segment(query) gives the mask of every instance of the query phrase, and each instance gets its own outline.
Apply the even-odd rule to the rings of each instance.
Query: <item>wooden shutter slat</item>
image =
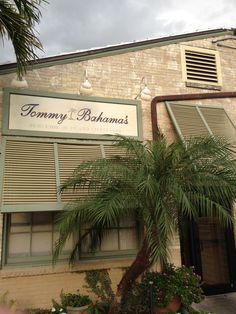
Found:
[[[234,124],[233,124],[223,108],[215,108],[199,106],[168,103],[167,106],[171,118],[180,136],[186,138],[203,136],[212,134],[216,136],[224,137],[230,140],[235,144],[236,142],[236,130]]]
[[[177,125],[181,131],[181,135],[185,138],[189,138],[192,137],[209,135],[209,131],[207,129],[198,112],[196,107],[195,106],[191,106],[176,104],[170,104],[170,109],[174,115],[175,121],[174,123],[177,123]]]
[[[236,141],[236,130],[234,126],[227,115],[224,109],[222,108],[205,108],[201,107],[200,109],[209,127],[214,135],[227,138],[233,142],[234,144]]]
[[[3,204],[17,204],[35,202],[57,202],[57,193],[54,154],[54,148],[52,143],[31,142],[17,141],[6,141],[4,176],[3,191]]]
[[[60,178],[61,184],[74,173],[73,172],[78,165],[85,161],[92,160],[99,158],[102,158],[102,154],[100,145],[84,145],[62,144],[58,144],[58,150],[59,166]],[[89,194],[87,189],[81,190],[76,190],[70,189],[72,190],[66,190],[61,196],[62,201],[70,201],[75,199],[79,197],[85,197]]]
[[[121,156],[121,157],[125,155],[125,152],[123,148],[123,150],[119,147],[112,145],[104,145],[105,158],[110,158],[116,156]]]

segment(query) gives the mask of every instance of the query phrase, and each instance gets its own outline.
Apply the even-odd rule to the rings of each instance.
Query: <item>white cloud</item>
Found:
[[[230,28],[235,26],[236,0],[189,0],[185,1],[173,0],[91,0],[87,1],[81,0],[50,0],[49,4],[43,6],[41,24],[37,27],[40,39],[43,43],[45,54],[38,54],[41,56],[45,56],[83,49],[102,46],[124,42],[170,35],[222,27]],[[6,61],[13,58],[14,54],[13,49],[7,45],[3,49],[1,46],[0,62]]]
[[[202,0],[198,1],[183,1],[181,2],[171,1],[170,5],[169,10],[163,11],[159,14],[156,17],[157,22],[162,24],[165,28],[168,28],[177,32],[190,32],[198,30],[211,29],[213,28],[226,27],[230,28],[233,27],[232,23],[234,23],[235,17],[234,17],[236,10],[236,3],[231,3],[227,1],[219,0],[209,0],[207,1]]]

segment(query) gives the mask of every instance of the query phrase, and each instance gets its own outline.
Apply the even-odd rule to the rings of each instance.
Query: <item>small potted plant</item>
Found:
[[[64,293],[62,289],[60,296],[61,300],[61,304],[63,308],[65,308],[67,313],[70,314],[82,314],[87,313],[87,311],[88,307],[91,302],[91,301],[88,295],[84,295],[79,293]]]
[[[176,267],[172,264],[168,264],[163,272],[147,272],[144,276],[141,283],[141,290],[145,295],[145,291],[148,291],[149,293],[146,292],[146,298],[145,302],[147,305],[151,303],[153,304],[155,314],[159,314],[171,312],[177,312],[182,306],[186,309],[190,309],[192,303],[198,303],[202,301],[204,297],[203,292],[201,288],[201,280],[199,276],[194,273],[193,268],[185,267],[186,266]]]

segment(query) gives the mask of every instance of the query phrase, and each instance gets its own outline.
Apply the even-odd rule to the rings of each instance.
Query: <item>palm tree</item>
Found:
[[[27,63],[37,58],[35,51],[36,48],[42,50],[42,45],[41,43],[35,34],[34,25],[40,21],[41,13],[39,7],[42,2],[48,2],[45,0],[0,0],[0,35],[4,41],[6,38],[11,40],[15,52],[18,69],[18,74],[20,78],[25,72]]]
[[[91,235],[91,247],[94,248],[98,244],[107,228],[115,225],[121,217],[125,217],[132,212],[143,225],[144,229],[144,236],[139,251],[131,266],[125,273],[118,286],[115,303],[129,288],[131,283],[154,263],[159,261],[164,267],[168,260],[170,244],[174,233],[178,230],[179,217],[184,216],[195,220],[201,215],[217,217],[226,226],[230,226],[233,221],[231,217],[228,205],[234,201],[236,194],[236,166],[230,144],[224,140],[209,137],[190,140],[184,143],[180,141],[169,144],[163,136],[158,141],[148,141],[144,143],[120,136],[116,145],[125,150],[126,154],[122,157],[116,157],[85,162],[78,166],[73,176],[66,181],[62,187],[62,191],[69,189],[86,189],[91,196],[85,199],[80,198],[68,205],[58,218],[60,236],[55,248],[54,259],[57,259],[68,237],[73,233],[79,232],[84,224],[91,226],[87,233]],[[70,262],[74,262],[78,258],[81,243],[86,235],[75,244],[71,257]]]

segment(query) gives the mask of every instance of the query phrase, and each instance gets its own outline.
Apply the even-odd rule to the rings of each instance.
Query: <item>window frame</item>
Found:
[[[120,226],[120,225],[108,228],[110,230],[115,230],[117,231],[118,245],[118,249],[116,250],[106,250],[102,251],[100,250],[93,252],[85,252],[81,251],[80,254],[80,259],[83,260],[94,259],[108,257],[121,257],[119,256],[128,257],[133,257],[137,252],[140,245],[140,241],[143,235],[141,226],[139,225],[137,220],[134,217],[134,226]],[[134,230],[136,234],[137,245],[137,249],[120,249],[120,231],[125,229],[128,230]]]
[[[26,214],[30,215],[30,231],[28,232],[30,235],[30,255],[26,256],[9,256],[10,237],[11,231],[10,233],[11,221],[11,215],[16,213],[4,213],[4,223],[3,246],[3,254],[2,258],[3,262],[3,266],[9,266],[7,267],[18,265],[26,265],[24,266],[35,264],[47,264],[52,263],[53,241],[55,229],[55,224],[53,224],[53,220],[58,212],[50,212],[52,216],[51,222],[52,230],[50,231],[51,241],[51,254],[47,255],[38,255],[32,256],[32,238],[33,232],[32,228],[33,224],[32,221],[32,217],[35,212],[26,212]],[[62,253],[59,259],[59,262],[63,262],[67,261],[69,257],[69,253]],[[14,234],[21,233],[19,232],[14,232]],[[42,230],[37,232],[43,232]]]
[[[50,255],[23,256],[9,257],[9,249],[10,227],[11,215],[16,213],[5,213],[4,216],[3,231],[4,229],[3,238],[2,263],[2,267],[28,266],[33,265],[47,265],[52,263],[52,254]],[[118,232],[122,229],[129,229],[136,230],[136,240],[137,248],[135,249],[119,250],[111,250],[95,252],[90,252],[86,253],[80,252],[79,257],[77,263],[84,261],[103,259],[118,258],[133,258],[137,253],[143,233],[141,227],[135,219],[135,223],[133,227],[124,227],[118,228]],[[58,262],[63,264],[67,263],[70,255],[69,253],[62,253],[59,258]],[[31,219],[30,236],[32,240],[32,214],[36,212],[26,212],[26,214],[31,215]],[[51,238],[53,239],[53,232],[55,231],[55,226],[52,222]],[[73,244],[76,240],[76,235],[73,235]],[[60,212],[55,213],[50,211],[53,216]],[[51,253],[53,249],[53,240],[52,241],[52,248]],[[51,219],[53,220],[55,217]]]
[[[60,194],[58,194],[57,202],[45,203],[34,203],[14,204],[2,205],[2,212],[4,216],[4,232],[3,239],[2,262],[3,267],[39,265],[47,265],[52,263],[51,255],[49,256],[38,256],[29,258],[25,257],[11,258],[10,261],[8,256],[9,252],[9,232],[10,234],[9,223],[7,217],[12,213],[19,213],[23,212],[27,213],[38,212],[52,212],[61,211],[67,202],[63,200]],[[58,147],[60,144],[77,145],[95,145],[100,147],[101,153],[101,158],[109,157],[117,153],[117,148],[112,145],[115,142],[109,141],[83,140],[64,139],[50,138],[46,139],[31,137],[20,137],[4,136],[2,144],[2,161],[1,165],[2,169],[2,176],[0,184],[1,190],[3,194],[3,184],[4,174],[5,158],[6,142],[9,141],[36,142],[44,142],[51,143],[54,147],[55,153],[56,183],[59,188],[61,181],[58,179],[60,175],[58,151]],[[137,241],[137,249],[109,251],[96,253],[80,254],[78,262],[95,259],[124,258],[133,258],[136,254],[140,245],[140,240],[142,237],[142,231],[139,225],[136,227]],[[59,259],[59,263],[63,263],[68,262],[69,255]],[[3,203],[3,196],[2,201]]]

